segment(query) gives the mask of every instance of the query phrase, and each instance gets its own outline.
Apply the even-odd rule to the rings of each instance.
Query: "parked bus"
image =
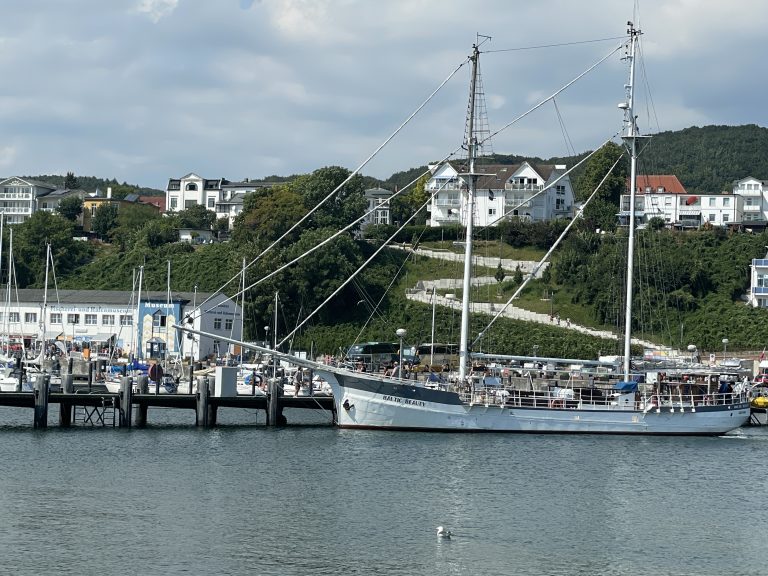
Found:
[[[459,360],[458,345],[453,344],[433,343],[426,343],[418,346],[417,350],[417,354],[422,365],[427,366],[438,366],[442,367],[447,366],[451,370],[456,368]]]
[[[347,360],[353,362],[363,362],[366,366],[366,371],[378,372],[383,368],[398,360],[399,354],[399,346],[397,343],[385,342],[366,342],[351,346],[348,350],[346,357]]]

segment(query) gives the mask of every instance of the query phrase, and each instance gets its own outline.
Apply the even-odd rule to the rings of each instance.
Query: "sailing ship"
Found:
[[[470,57],[472,70],[467,122],[468,173],[462,175],[467,183],[467,214],[458,379],[450,383],[429,383],[326,365],[253,346],[246,346],[309,369],[329,383],[333,392],[338,427],[347,428],[429,431],[480,431],[503,432],[638,434],[653,435],[720,435],[740,427],[748,420],[750,411],[745,386],[725,386],[713,376],[651,374],[641,387],[631,371],[630,356],[634,211],[630,215],[629,228],[623,368],[622,379],[606,380],[610,386],[596,385],[593,378],[578,380],[571,376],[566,382],[538,370],[536,383],[530,373],[518,376],[468,373],[470,365],[469,301],[472,252],[472,218],[478,174],[475,166],[478,144],[474,131],[479,56],[481,51],[476,43]],[[636,51],[640,33],[630,22],[626,50],[630,70],[625,99],[619,106],[624,112],[623,140],[630,155],[631,169],[631,211],[635,207],[636,167],[639,134],[633,96]]]

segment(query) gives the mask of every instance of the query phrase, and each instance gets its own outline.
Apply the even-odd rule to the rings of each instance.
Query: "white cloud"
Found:
[[[634,0],[544,1],[477,0],[469,11],[465,3],[433,0],[133,0],[128,15],[123,3],[86,0],[5,0],[0,40],[0,73],[5,80],[0,105],[5,150],[0,150],[4,174],[41,174],[63,169],[161,188],[169,177],[190,172],[235,178],[306,172],[331,163],[353,168],[374,150],[469,54],[477,32],[491,36],[480,62],[491,130],[497,130],[607,54],[620,40],[530,51],[518,48],[621,36],[631,15]],[[641,5],[639,24],[644,33],[640,81],[648,80],[655,109],[640,111],[644,132],[657,115],[661,131],[692,125],[763,123],[761,95],[768,91],[762,59],[768,7],[764,0],[659,0]],[[462,142],[470,70],[466,64],[364,172],[380,178],[442,157]],[[600,143],[620,127],[621,116],[615,106],[623,97],[626,67],[617,54],[556,100],[562,120],[577,151]],[[493,141],[495,152],[546,156],[563,154],[564,143],[555,109],[549,104]]]
[[[139,0],[136,11],[140,13],[146,14],[153,23],[157,23],[162,18],[172,13],[176,8],[178,4],[178,0]]]
[[[13,166],[16,160],[17,154],[17,149],[13,146],[5,146],[0,149],[0,166],[4,168],[9,168]]]

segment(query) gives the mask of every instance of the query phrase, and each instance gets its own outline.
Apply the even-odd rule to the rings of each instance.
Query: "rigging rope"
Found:
[[[504,305],[494,316],[488,324],[485,329],[481,331],[472,343],[473,346],[506,310],[514,299],[520,294],[530,280],[535,277],[538,271],[554,251],[570,229],[582,215],[585,208],[597,193],[624,155],[622,153],[617,159],[581,207],[573,219],[568,224],[560,236],[533,269],[528,277],[518,288],[515,292]]]
[[[277,239],[274,241],[250,262],[245,268],[246,270],[253,265],[305,221],[341,189],[356,175],[407,125],[434,97],[451,78],[464,66],[470,61],[469,56],[451,72],[441,83],[398,127],[393,133],[389,136],[353,171],[349,174],[347,178],[332,191]],[[220,292],[230,284],[234,278],[232,278],[213,293],[216,294]],[[200,304],[202,307],[213,295]]]

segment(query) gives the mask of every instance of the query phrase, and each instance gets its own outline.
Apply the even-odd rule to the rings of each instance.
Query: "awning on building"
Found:
[[[62,330],[57,330],[53,329],[51,330],[47,330],[45,331],[43,336],[44,340],[55,340],[59,338],[62,334]]]
[[[98,333],[90,337],[90,340],[96,342],[106,342],[110,340],[117,335],[114,333]]]

